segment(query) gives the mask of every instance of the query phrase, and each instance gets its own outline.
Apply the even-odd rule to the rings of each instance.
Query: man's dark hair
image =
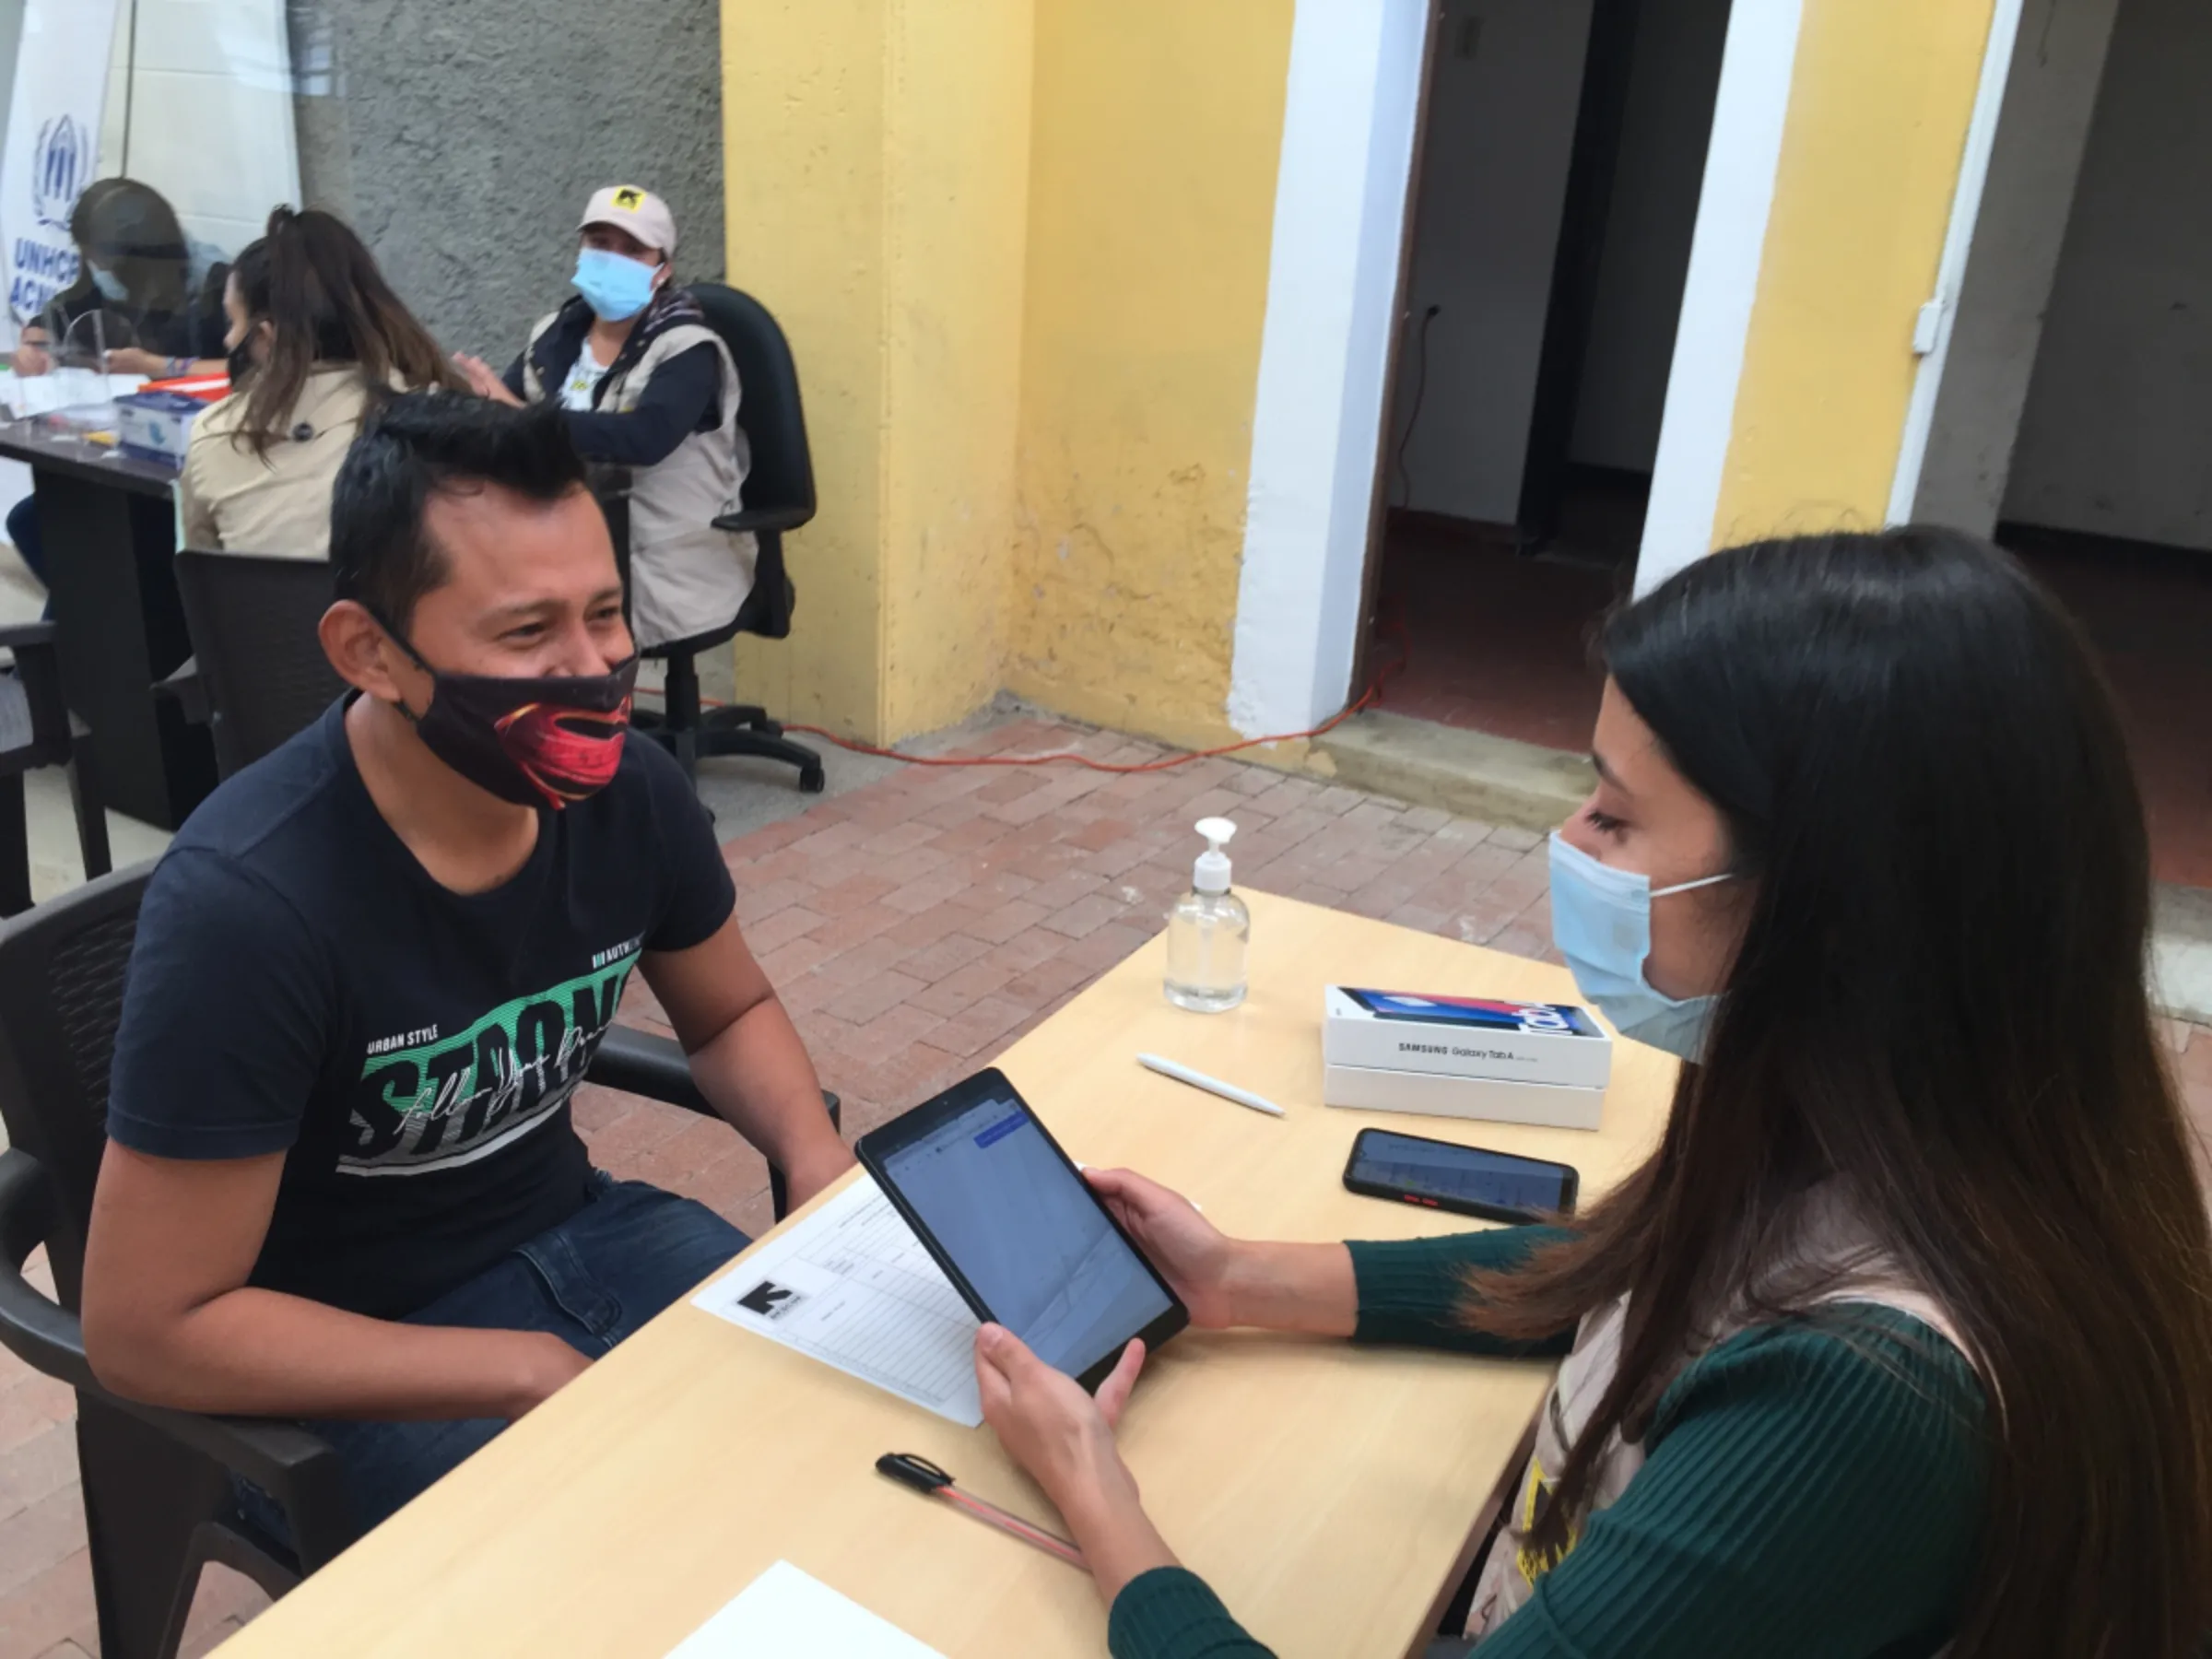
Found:
[[[333,491],[330,549],[335,596],[359,602],[391,628],[406,629],[416,602],[446,581],[445,557],[425,531],[425,510],[433,493],[489,482],[540,502],[552,502],[586,483],[586,470],[558,406],[547,402],[519,409],[461,394],[425,390],[391,396],[371,411],[341,465]]]

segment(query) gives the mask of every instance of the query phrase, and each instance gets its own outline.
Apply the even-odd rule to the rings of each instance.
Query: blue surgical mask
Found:
[[[572,283],[599,318],[609,323],[625,321],[637,315],[653,300],[655,267],[606,250],[586,248],[580,250]]]
[[[98,292],[108,301],[121,303],[128,299],[128,291],[122,278],[112,271],[95,265],[89,267],[90,279]]]
[[[1691,1061],[1700,1060],[1718,998],[1714,994],[1673,1000],[1651,986],[1642,972],[1651,945],[1651,900],[1731,879],[1730,872],[1653,890],[1647,876],[1609,866],[1566,841],[1555,830],[1549,840],[1550,901],[1554,942],[1568,963],[1583,994],[1596,1004],[1623,1035]]]

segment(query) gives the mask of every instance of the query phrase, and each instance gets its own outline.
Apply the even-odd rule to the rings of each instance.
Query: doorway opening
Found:
[[[1586,659],[1592,625],[1633,580],[1727,34],[1730,0],[1445,0],[1423,112],[1425,133],[1409,194],[1412,226],[1393,404],[1384,429],[1387,509],[1370,574],[1376,593],[1371,661],[1404,664],[1389,677],[1381,705],[1390,712],[1559,750],[1585,749],[1601,688]]]
[[[2113,688],[2146,807],[2157,879],[2173,888],[2212,889],[2212,223],[2201,207],[2212,187],[2212,110],[2201,94],[2212,73],[2212,15],[2194,0],[2106,0],[2110,35],[2065,57],[2044,47],[2053,27],[2037,27],[2037,55],[2015,62],[1973,243],[1953,347],[1972,328],[1973,355],[1947,366],[1929,451],[1941,471],[1923,475],[1914,512],[1987,531],[2026,562],[2083,624]],[[2045,147],[2053,124],[2035,117],[2065,97],[2068,75],[2094,102],[2076,108],[2077,171],[2052,166]],[[2206,995],[2212,998],[2212,893],[2191,901],[2205,920]],[[2094,5],[2054,26],[2080,29],[2101,14]],[[2021,259],[2040,226],[2045,258]]]

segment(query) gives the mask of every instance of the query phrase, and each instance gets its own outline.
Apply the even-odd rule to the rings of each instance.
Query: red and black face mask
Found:
[[[634,653],[603,675],[510,677],[447,673],[429,665],[396,629],[385,629],[433,679],[432,701],[420,715],[400,704],[427,747],[454,771],[498,797],[520,805],[561,809],[603,789],[616,775],[629,723],[639,659]]]

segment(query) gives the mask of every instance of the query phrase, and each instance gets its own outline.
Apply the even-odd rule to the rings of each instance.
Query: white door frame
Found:
[[[1347,702],[1358,644],[1401,249],[1412,200],[1410,168],[1431,0],[1298,0],[1294,18],[1259,371],[1227,722],[1245,737],[1300,732],[1319,724]],[[1803,0],[1737,0],[1733,4],[1637,575],[1640,593],[1710,548],[1795,62]]]
[[[1243,737],[1303,731],[1344,704],[1357,651],[1387,371],[1430,0],[1298,0],[1294,17],[1253,432],[1246,522],[1226,718]]]
[[[1735,0],[1731,8],[1714,113],[1634,584],[1639,596],[1712,548],[1747,337],[1766,241],[1793,80],[1803,10],[1802,0]]]
[[[1913,335],[1914,350],[1920,354],[1886,514],[1889,525],[1910,522],[1913,514],[1972,242],[1980,216],[2022,14],[2022,0],[1995,0],[1934,292],[1923,308]]]

